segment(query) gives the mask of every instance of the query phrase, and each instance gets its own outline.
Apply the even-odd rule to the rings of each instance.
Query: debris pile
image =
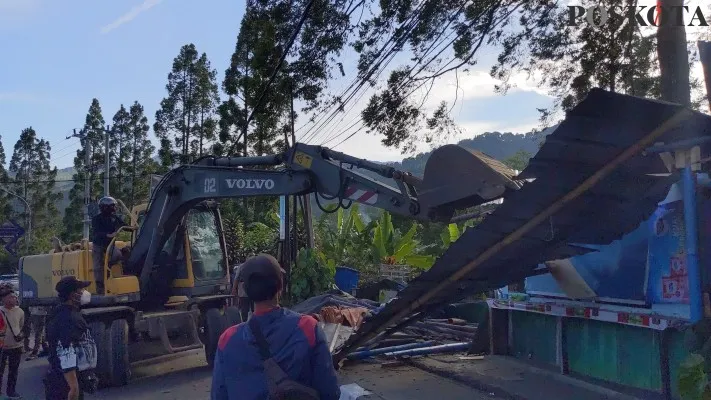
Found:
[[[398,358],[406,356],[415,356],[446,352],[455,352],[469,350],[477,332],[477,325],[461,319],[451,318],[440,319],[426,319],[409,324],[385,338],[377,338],[349,354],[347,358],[351,360],[361,360],[375,357]],[[339,290],[332,290],[322,295],[316,296],[292,307],[293,311],[310,315],[317,319],[326,336],[331,353],[335,353],[341,349],[350,336],[357,332],[365,320],[377,314],[385,305],[371,300],[359,299]]]

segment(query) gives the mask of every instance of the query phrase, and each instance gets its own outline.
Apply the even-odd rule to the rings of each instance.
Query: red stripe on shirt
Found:
[[[220,337],[218,342],[218,346],[219,350],[224,350],[226,346],[234,334],[236,334],[239,329],[243,324],[242,322],[241,324],[235,325],[228,328],[224,331]]]
[[[308,342],[311,347],[314,347],[316,342],[316,331],[317,321],[313,317],[306,315],[302,315],[298,323],[299,328],[300,328],[306,337]]]

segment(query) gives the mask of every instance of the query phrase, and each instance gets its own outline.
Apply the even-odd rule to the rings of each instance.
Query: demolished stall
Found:
[[[711,181],[707,172],[710,150],[708,116],[686,124],[686,129],[678,137],[657,143],[644,152],[649,157],[661,156],[669,173],[678,178],[652,215],[631,232],[607,246],[593,246],[595,253],[545,263],[551,274],[526,278],[524,294],[505,295],[504,299],[490,300],[491,314],[500,320],[507,341],[499,346],[492,346],[492,351],[531,359],[560,368],[561,373],[579,375],[661,393],[666,399],[679,398],[680,367],[692,348],[698,350],[708,338],[694,330],[693,324],[711,317],[711,309],[703,304],[710,283],[711,215]],[[707,94],[711,102],[711,42],[698,42],[706,78]],[[530,331],[541,332],[532,336]]]
[[[497,300],[488,300],[496,319],[506,318],[506,345],[493,348],[495,352],[511,355],[558,367],[562,373],[585,376],[662,393],[668,398],[678,397],[679,366],[689,353],[684,343],[691,322],[699,319],[701,295],[698,291],[692,297],[691,286],[699,285],[694,276],[708,283],[709,264],[708,251],[711,238],[711,181],[706,173],[697,173],[693,200],[697,224],[701,229],[686,224],[685,219],[695,217],[685,206],[684,182],[675,183],[652,215],[635,230],[607,246],[596,246],[596,252],[568,259],[546,262],[551,274],[526,278],[525,294],[510,293]],[[689,267],[688,257],[698,254],[701,271]],[[694,251],[694,242],[686,239],[698,232],[698,252]],[[690,305],[694,297],[698,300],[695,306]]]
[[[546,274],[550,270],[542,263],[552,260],[562,260],[597,251],[596,246],[604,246],[633,231],[652,215],[682,174],[675,169],[669,174],[662,156],[642,154],[656,143],[670,143],[686,139],[711,136],[711,118],[678,105],[612,93],[596,89],[567,114],[566,118],[550,136],[519,177],[534,181],[525,183],[521,189],[507,193],[502,204],[480,224],[466,231],[430,269],[415,279],[391,302],[364,323],[335,356],[337,362],[362,345],[377,338],[384,338],[469,295],[495,289],[531,276]],[[544,337],[555,346],[549,345],[548,358],[555,364],[566,365],[566,355],[559,343],[567,336],[557,323],[542,334],[530,328],[508,331],[510,316],[521,311],[508,309],[493,311],[490,319],[491,345],[495,352],[510,354],[511,332],[521,332],[521,340],[545,347]],[[590,336],[583,330],[576,335],[582,339]],[[650,318],[650,323],[657,323],[657,318]]]

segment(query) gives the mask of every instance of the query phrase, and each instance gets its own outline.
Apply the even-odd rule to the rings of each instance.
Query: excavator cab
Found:
[[[185,214],[164,245],[154,263],[157,273],[153,275],[155,293],[174,302],[195,296],[213,295],[224,291],[228,288],[229,280],[226,253],[220,213],[216,205],[210,202],[203,202],[194,207]],[[125,256],[112,260],[111,254],[121,254],[135,242],[147,209],[147,204],[142,204],[134,207],[131,213],[131,226],[122,227],[116,237],[110,243],[103,262],[103,268],[106,296],[121,296],[128,295],[138,298],[140,291],[138,277],[131,271],[124,270]],[[118,240],[121,232],[131,232],[131,243]],[[93,283],[89,290],[95,292]]]
[[[156,261],[158,269],[174,275],[167,281],[172,282],[171,296],[201,296],[215,294],[226,289],[229,281],[226,254],[226,246],[224,241],[221,217],[218,209],[214,204],[202,203],[187,212],[164,245]]]

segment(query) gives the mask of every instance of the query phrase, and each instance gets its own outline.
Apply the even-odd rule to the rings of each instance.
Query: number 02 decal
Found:
[[[216,192],[216,179],[214,178],[206,178],[204,181],[204,193],[212,193]]]

